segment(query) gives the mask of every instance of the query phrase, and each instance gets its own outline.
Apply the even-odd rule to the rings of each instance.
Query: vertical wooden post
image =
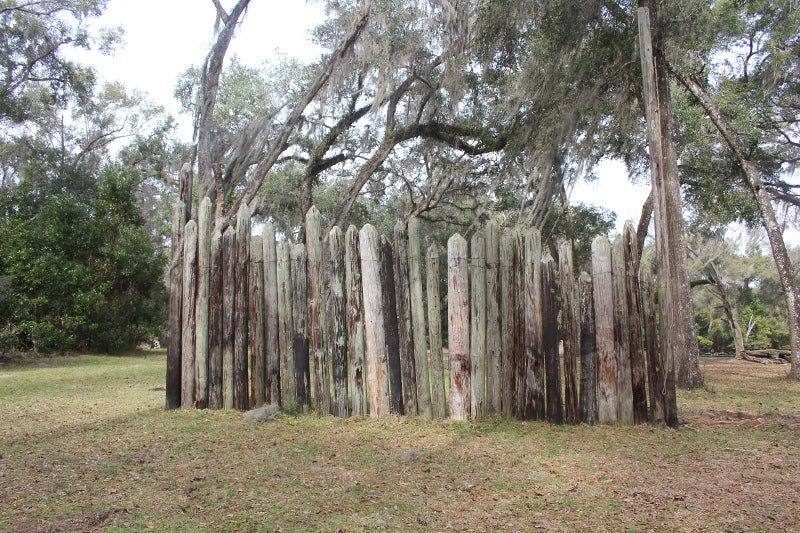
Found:
[[[198,234],[197,271],[197,292],[195,312],[196,328],[195,351],[195,405],[199,408],[206,408],[208,404],[208,370],[209,348],[209,315],[211,240],[212,218],[212,207],[210,198],[206,197],[200,203],[198,214]]]
[[[633,424],[634,420],[633,411],[633,398],[632,393],[629,336],[629,325],[627,304],[626,283],[623,244],[622,239],[618,238],[614,242],[612,250],[612,268],[614,299],[614,336],[616,352],[617,370],[616,376],[617,386],[617,420],[624,424]]]
[[[293,377],[291,381],[295,387],[292,396],[296,398],[297,406],[304,409],[311,406],[311,389],[308,317],[308,307],[304,304],[308,301],[309,295],[308,288],[307,247],[301,244],[295,244],[290,249],[291,272],[292,330],[292,360],[290,364]]]
[[[563,240],[560,245],[559,260],[559,268],[561,292],[561,325],[564,353],[565,411],[565,422],[569,424],[579,424],[579,409],[578,366],[580,350],[580,326],[577,299],[577,290],[573,270],[573,251],[571,241]]]
[[[501,411],[504,416],[509,418],[515,415],[514,403],[515,397],[514,361],[515,307],[514,258],[514,234],[509,230],[505,230],[501,236],[500,253],[500,265],[501,321],[502,325],[501,340],[501,374],[500,378],[501,384]]]
[[[265,317],[264,324],[265,334],[266,380],[265,384],[266,402],[270,404],[278,404],[280,397],[280,371],[278,317],[278,284],[276,239],[274,225],[270,221],[264,226],[263,239],[264,261],[264,297]]]
[[[208,405],[210,409],[218,409],[222,407],[222,358],[223,336],[222,328],[223,314],[223,273],[222,236],[219,230],[215,230],[211,238],[210,257],[209,331],[208,395],[209,400]]]
[[[471,238],[469,267],[471,280],[469,291],[470,301],[471,328],[470,333],[470,380],[471,414],[473,418],[480,419],[485,418],[487,414],[486,395],[485,391],[486,381],[486,245],[484,236],[476,232]]]
[[[411,314],[413,334],[414,362],[417,410],[418,414],[428,417],[432,416],[430,373],[428,358],[428,345],[426,331],[426,316],[422,282],[422,257],[419,226],[419,220],[412,216],[408,222],[408,253]],[[440,416],[444,416],[443,409]]]
[[[548,252],[541,261],[541,305],[543,354],[545,360],[546,384],[546,416],[548,421],[558,424],[562,424],[564,420],[561,374],[561,367],[559,353],[559,346],[558,311],[555,266],[555,262]]]
[[[387,355],[391,412],[398,414],[404,414],[403,387],[400,357],[400,343],[398,319],[396,311],[397,303],[395,288],[394,258],[391,243],[382,235],[380,239],[381,282],[384,310],[384,318],[385,336]]]
[[[326,313],[328,324],[328,344],[332,352],[331,360],[332,364],[333,390],[332,412],[335,417],[348,417],[348,391],[347,387],[348,377],[346,326],[347,319],[345,306],[344,279],[344,260],[343,237],[341,229],[336,225],[329,233],[328,238],[329,248],[328,271],[329,289]]]
[[[249,334],[248,330],[249,276],[249,258],[251,226],[251,212],[244,202],[237,213],[236,236],[235,308],[234,373],[234,408],[240,410],[247,410],[250,405],[248,385],[248,344]]]
[[[597,423],[597,391],[595,324],[592,280],[588,273],[582,272],[579,278],[578,289],[580,312],[580,352],[581,362],[580,369],[581,373],[580,384],[580,402],[579,409],[581,422],[589,424]]]
[[[413,338],[411,312],[410,277],[408,257],[408,237],[405,224],[398,219],[394,227],[394,291],[395,289],[399,348],[399,358],[401,374],[404,413],[410,415],[416,415],[418,411],[416,405],[417,390],[414,365],[414,356],[415,352]]]
[[[617,379],[616,353],[614,337],[614,313],[609,311],[614,309],[613,286],[611,263],[611,251],[609,241],[601,236],[594,239],[592,247],[593,290],[595,314],[596,348],[597,360],[597,397],[598,421],[602,423],[612,423],[617,421],[617,397],[616,393]]]
[[[297,390],[294,355],[294,335],[290,246],[284,241],[276,242],[276,260],[278,315],[279,386],[281,407],[285,409],[293,409],[298,407]]]
[[[501,337],[502,327],[500,317],[500,247],[499,227],[494,221],[490,221],[485,229],[486,235],[486,360],[487,374],[486,378],[487,408],[489,414],[494,415],[501,414]]]
[[[534,294],[533,288],[526,293],[526,283],[532,283],[532,277],[526,272],[525,257],[525,236],[520,232],[515,232],[513,252],[514,264],[513,270],[514,274],[514,282],[515,306],[513,312],[515,316],[513,340],[514,410],[514,416],[520,419],[525,419],[527,367],[528,363],[526,349],[533,344],[532,333],[527,331],[528,323],[526,319],[526,312],[530,308],[529,294]]]
[[[364,320],[362,311],[361,288],[361,263],[358,245],[358,231],[355,226],[350,225],[345,235],[345,269],[346,291],[347,321],[347,345],[349,368],[348,374],[353,416],[362,416],[367,414],[367,399],[365,385]]]
[[[330,414],[331,408],[327,361],[324,336],[325,323],[324,308],[324,289],[322,265],[322,247],[319,210],[313,205],[306,215],[306,245],[308,276],[308,303],[309,327],[313,365],[313,394],[314,408],[321,414]]]
[[[470,393],[470,353],[468,267],[467,242],[461,235],[455,234],[448,241],[448,326],[450,373],[450,416],[455,419],[464,420],[469,419],[471,402]]]
[[[195,393],[195,370],[194,366],[195,332],[196,271],[197,263],[197,224],[193,219],[185,224],[183,239],[183,272],[182,279],[183,283],[182,308],[182,344],[181,348],[182,360],[182,381],[181,385],[182,397],[182,408],[189,408],[194,405]]]
[[[644,347],[642,330],[643,324],[640,302],[641,298],[639,284],[639,267],[636,232],[629,220],[624,226],[623,237],[623,247],[628,317],[628,330],[633,408],[633,418],[635,423],[643,423],[647,421],[646,372],[644,354]]]
[[[441,313],[439,251],[436,244],[432,242],[427,251],[427,284],[428,326],[430,345],[430,372],[431,394],[431,415],[436,418],[445,418],[447,402],[445,391],[445,380],[441,326],[442,319]]]
[[[650,396],[650,408],[649,417],[652,422],[659,423],[665,421],[665,400],[664,396],[666,384],[663,363],[663,355],[659,347],[658,333],[653,291],[651,282],[645,279],[642,283],[642,306],[645,325],[645,335],[647,347],[647,359],[648,381]]]
[[[236,233],[234,228],[229,226],[224,233],[222,243],[223,280],[222,351],[222,400],[224,409],[234,409],[234,351],[235,339],[235,284],[236,252]]]
[[[250,259],[249,270],[250,278],[249,305],[249,356],[250,378],[250,408],[260,407],[266,400],[266,362],[265,341],[264,274],[263,241],[262,236],[252,236],[250,246]]]
[[[542,272],[542,255],[541,236],[538,229],[531,228],[525,238],[524,291],[525,303],[524,307],[525,335],[525,387],[524,418],[530,420],[542,420],[546,416],[545,393],[545,378],[546,366],[543,339]]]
[[[180,407],[182,402],[181,384],[182,380],[182,359],[181,355],[182,335],[182,288],[183,254],[182,234],[185,224],[185,207],[183,202],[177,202],[173,205],[172,216],[171,243],[171,251],[169,269],[168,336],[167,351],[167,362],[165,386],[166,391],[165,405],[167,409],[175,409]]]
[[[359,232],[360,255],[361,259],[363,304],[365,323],[365,339],[366,343],[369,403],[370,415],[374,417],[381,417],[389,414],[388,360],[385,344],[384,317],[384,306],[381,288],[379,262],[379,241],[377,232],[373,226],[367,224]]]

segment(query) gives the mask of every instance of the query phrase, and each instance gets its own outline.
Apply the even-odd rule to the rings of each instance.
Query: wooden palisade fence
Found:
[[[538,230],[502,230],[494,222],[467,240],[456,234],[447,242],[446,283],[442,283],[439,245],[431,244],[423,257],[417,219],[396,223],[391,240],[378,234],[370,224],[321,234],[319,211],[313,207],[306,216],[306,245],[291,244],[278,239],[270,222],[259,236],[252,236],[250,215],[245,205],[239,211],[235,227],[214,233],[210,200],[203,199],[191,220],[184,205],[175,206],[170,296],[167,407],[251,409],[272,402],[284,409],[348,416],[400,414],[463,419],[503,416],[557,423],[623,423],[660,422],[675,409],[659,350],[650,282],[640,283],[635,236],[631,224],[613,246],[602,236],[593,241],[592,275],[573,273],[571,244],[561,243],[558,263],[543,248]],[[443,351],[443,323],[446,327],[447,351]],[[440,287],[446,287],[446,304],[440,296]]]

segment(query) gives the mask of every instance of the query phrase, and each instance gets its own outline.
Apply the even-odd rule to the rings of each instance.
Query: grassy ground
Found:
[[[164,355],[118,357],[80,357],[39,360],[27,365],[0,369],[0,531],[224,530],[229,531],[650,531],[800,531],[800,384],[786,379],[787,366],[766,366],[729,359],[704,360],[707,389],[679,395],[682,428],[596,426],[562,427],[495,419],[475,424],[405,418],[339,420],[312,416],[288,417],[266,424],[246,424],[239,412],[163,411]]]

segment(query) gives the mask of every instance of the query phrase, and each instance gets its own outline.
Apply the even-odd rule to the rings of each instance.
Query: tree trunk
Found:
[[[663,55],[661,32],[653,39],[650,33],[650,10],[646,6],[649,0],[641,0],[645,7],[639,7],[638,14],[640,53],[643,76],[643,87],[647,124],[647,132],[653,188],[659,292],[660,294],[662,341],[666,356],[667,371],[672,373],[668,381],[684,388],[702,387],[702,377],[699,366],[699,350],[696,338],[686,256],[686,249],[676,157],[672,136],[674,131],[667,68]],[[668,425],[677,426],[676,420],[666,420]]]
[[[632,223],[628,222],[624,225],[623,238],[623,248],[625,277],[628,317],[628,331],[631,374],[631,386],[633,398],[633,414],[635,423],[643,423],[647,421],[646,370],[644,355],[643,328],[641,306],[641,296],[639,286],[639,256],[635,232]]]
[[[673,67],[673,71],[681,82],[700,102],[709,117],[730,147],[743,169],[749,185],[761,212],[763,224],[769,239],[773,257],[786,298],[792,355],[791,360],[791,374],[793,378],[800,379],[800,293],[793,274],[794,270],[786,248],[781,229],[778,223],[769,193],[763,184],[760,173],[754,162],[748,158],[746,148],[743,141],[731,127],[719,108],[713,100],[696,82]]]
[[[614,295],[613,302],[614,326],[614,342],[616,349],[616,362],[617,370],[616,374],[617,392],[617,421],[629,425],[634,423],[634,415],[632,385],[629,334],[630,326],[628,312],[628,300],[627,295],[623,240],[618,237],[613,244],[612,253],[612,279]]]

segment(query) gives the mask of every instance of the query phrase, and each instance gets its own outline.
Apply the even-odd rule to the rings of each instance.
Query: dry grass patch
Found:
[[[563,427],[495,419],[473,424],[412,418],[350,419],[311,416],[283,417],[272,423],[246,424],[239,412],[163,411],[163,355],[119,358],[84,357],[46,362],[46,367],[0,368],[0,423],[5,429],[0,440],[0,528],[12,531],[218,530],[233,531],[549,531],[600,530],[751,531],[800,530],[800,498],[795,487],[800,475],[800,384],[785,379],[786,368],[729,360],[704,361],[708,389],[679,394],[683,428],[596,426]]]

